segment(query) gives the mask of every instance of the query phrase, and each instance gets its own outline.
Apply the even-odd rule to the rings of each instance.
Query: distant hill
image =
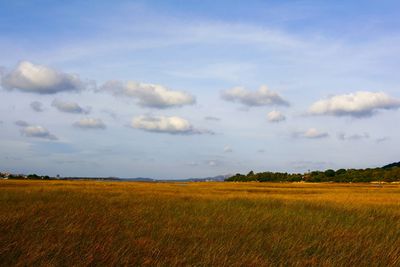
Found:
[[[400,162],[397,162],[393,163],[383,166],[382,169],[389,169],[395,167],[400,167]]]
[[[131,178],[120,178],[117,180],[123,181],[127,181],[146,182],[198,182],[217,181],[223,181],[233,175],[229,174],[227,175],[221,175],[210,177],[200,178],[196,178],[176,179],[161,179],[145,178],[141,177]]]
[[[216,182],[219,181],[223,181],[228,178],[232,176],[234,176],[230,174],[226,174],[228,175],[221,175],[212,177],[198,178],[191,178],[180,180],[182,179],[176,180],[173,181],[179,181],[196,182],[214,181]]]
[[[136,178],[121,178],[118,180],[125,181],[130,181],[145,182],[155,182],[156,180],[157,179],[147,178],[142,177],[138,177]]]

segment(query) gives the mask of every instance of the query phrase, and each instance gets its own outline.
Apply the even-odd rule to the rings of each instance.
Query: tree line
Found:
[[[251,181],[266,182],[298,182],[302,181],[307,182],[380,182],[391,182],[400,181],[400,163],[393,163],[380,168],[354,169],[340,169],[336,170],[330,169],[323,171],[314,171],[301,174],[301,173],[264,172],[256,173],[251,171],[246,175],[239,173],[224,180],[226,181],[247,182]]]

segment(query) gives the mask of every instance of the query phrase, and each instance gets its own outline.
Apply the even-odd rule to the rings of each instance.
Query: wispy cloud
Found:
[[[43,104],[40,102],[38,101],[34,101],[30,103],[30,105],[31,109],[37,112],[43,112],[44,108],[43,110]]]
[[[305,131],[301,131],[295,132],[293,133],[293,137],[297,138],[316,139],[320,139],[329,137],[329,134],[326,132],[322,132],[318,130],[315,128],[311,128]]]
[[[367,139],[370,137],[368,133],[358,134],[354,134],[350,135],[343,133],[338,133],[337,137],[338,137],[339,140],[346,141],[354,141],[358,140]]]
[[[221,120],[220,118],[212,116],[207,116],[203,118],[208,121],[213,121],[217,122]]]

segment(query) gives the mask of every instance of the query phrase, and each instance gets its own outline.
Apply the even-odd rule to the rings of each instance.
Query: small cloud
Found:
[[[211,160],[206,163],[210,166],[216,166],[217,164],[217,162],[213,160]]]
[[[67,102],[55,99],[52,103],[52,106],[56,108],[60,111],[62,112],[69,113],[82,114],[86,114],[90,113],[90,108],[83,108],[76,103],[74,102]]]
[[[21,120],[19,120],[15,122],[15,126],[16,125],[20,127],[26,127],[30,125],[25,121]]]
[[[369,138],[369,134],[368,133],[360,134],[347,135],[344,133],[339,133],[337,136],[339,140],[346,141],[354,141],[358,140],[367,139]]]
[[[250,91],[243,87],[235,87],[231,89],[223,91],[221,94],[222,99],[232,102],[238,102],[248,107],[263,106],[278,105],[285,106],[289,106],[289,102],[283,99],[279,94],[275,92],[270,90],[266,85],[261,85],[258,91]]]
[[[221,165],[222,163],[221,161],[212,159],[213,160],[209,160],[205,161],[205,165],[209,166],[210,167],[216,167]]]
[[[132,119],[131,126],[132,128],[139,129],[150,132],[160,133],[177,134],[183,135],[200,134],[214,134],[210,131],[206,130],[200,130],[196,129],[185,119],[175,116],[168,117],[162,116],[151,116],[145,115],[147,116],[139,116]]]
[[[281,112],[273,110],[274,111],[272,111],[267,114],[267,118],[269,122],[276,123],[281,122],[285,120],[286,120],[286,118]]]
[[[110,92],[116,96],[126,96],[134,98],[138,100],[138,104],[143,107],[162,109],[176,107],[180,107],[186,105],[190,105],[195,104],[196,100],[194,96],[186,92],[181,91],[171,90],[161,85],[155,84],[150,84],[131,81],[124,83],[117,81],[107,81],[99,90],[106,92]]]
[[[73,126],[82,129],[105,129],[106,127],[106,126],[101,119],[91,118],[84,118],[74,123]]]
[[[299,138],[314,139],[320,139],[325,138],[329,136],[329,134],[325,132],[321,132],[314,128],[311,128],[305,131],[295,132],[293,135],[293,137]]]
[[[264,149],[261,149],[257,150],[257,153],[265,153],[265,150]]]
[[[43,112],[43,104],[41,102],[37,101],[34,101],[30,103],[30,107],[33,108],[31,109],[37,112]]]
[[[210,121],[220,121],[221,119],[217,117],[209,116],[204,117],[205,120]]]
[[[233,151],[234,150],[230,147],[232,146],[226,145],[223,150],[225,154],[226,153],[232,153]]]
[[[9,72],[4,74],[1,79],[1,84],[5,89],[12,90],[18,90],[24,92],[43,94],[52,94],[60,92],[74,91],[78,91],[84,88],[85,84],[81,81],[77,75],[64,73],[42,65],[37,65],[27,61],[21,61],[16,67],[16,68]]]
[[[58,138],[54,135],[50,133],[47,129],[41,126],[37,125],[30,125],[23,121],[18,121],[16,122],[17,126],[21,127],[21,129],[20,131],[23,136],[30,137],[46,139],[51,140],[57,140]]]
[[[334,96],[324,100],[320,100],[311,105],[308,112],[311,115],[320,115],[343,116],[349,116],[357,118],[365,117],[369,117],[375,114],[380,110],[385,110],[398,109],[400,106],[400,100],[389,96],[382,92],[369,92],[361,91],[359,92]]]

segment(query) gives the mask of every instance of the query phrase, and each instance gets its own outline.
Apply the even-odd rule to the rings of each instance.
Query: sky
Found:
[[[400,160],[400,132],[400,74],[400,3],[396,1],[183,1],[10,1],[0,0],[0,170],[17,173],[70,176],[86,176],[147,177],[163,179],[213,176],[227,174],[267,171],[300,172],[315,170],[375,167]]]

